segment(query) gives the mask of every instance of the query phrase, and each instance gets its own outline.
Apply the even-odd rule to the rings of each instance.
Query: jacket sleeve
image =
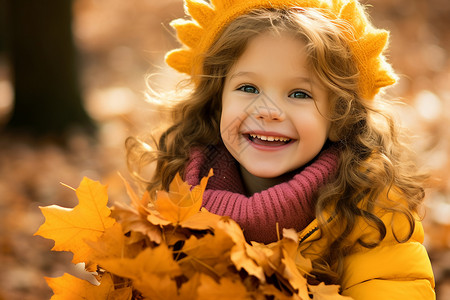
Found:
[[[362,249],[346,257],[344,261],[344,272],[342,280],[343,295],[349,296],[356,300],[386,299],[397,300],[403,299],[414,300],[422,300],[435,299],[434,284],[434,279],[430,261],[425,248],[422,244],[423,240],[423,229],[420,222],[416,221],[415,231],[409,241],[403,243],[399,243],[394,239],[389,237],[378,246],[372,249]]]

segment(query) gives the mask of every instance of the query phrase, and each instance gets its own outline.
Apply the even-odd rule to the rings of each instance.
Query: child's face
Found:
[[[325,88],[313,74],[307,63],[303,42],[287,34],[276,35],[269,33],[263,33],[251,40],[243,54],[230,71],[226,78],[222,97],[221,136],[227,149],[244,168],[255,176],[266,178],[274,178],[305,165],[318,154],[327,139],[331,122],[324,117],[328,115],[329,109],[328,93]]]

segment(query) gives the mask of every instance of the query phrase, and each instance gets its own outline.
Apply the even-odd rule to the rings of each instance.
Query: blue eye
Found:
[[[240,87],[236,90],[244,91],[242,92],[248,93],[259,94],[259,92],[257,88],[251,85],[244,85]]]
[[[296,91],[292,92],[289,96],[291,98],[302,99],[306,99],[313,98],[310,95],[304,92],[300,91]]]

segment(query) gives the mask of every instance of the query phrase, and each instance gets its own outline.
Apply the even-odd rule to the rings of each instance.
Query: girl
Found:
[[[423,230],[417,215],[418,206],[423,200],[422,176],[418,174],[409,158],[393,120],[384,112],[376,107],[374,99],[380,89],[395,82],[395,76],[382,54],[387,42],[388,32],[374,28],[369,22],[362,6],[354,0],[213,0],[211,5],[200,0],[185,0],[186,9],[195,21],[177,20],[172,23],[185,47],[169,52],[165,59],[170,66],[189,75],[192,91],[187,98],[172,108],[173,122],[155,144],[157,151],[142,151],[138,140],[130,138],[127,142],[130,167],[135,157],[141,162],[156,161],[156,171],[146,187],[150,192],[167,187],[178,171],[189,184],[195,185],[213,168],[215,175],[209,180],[202,204],[212,213],[229,216],[240,224],[248,240],[269,243],[277,240],[282,228],[296,228],[300,238],[299,251],[313,262],[315,279],[341,285],[343,294],[358,299],[434,299],[434,282],[430,263],[423,245]]]

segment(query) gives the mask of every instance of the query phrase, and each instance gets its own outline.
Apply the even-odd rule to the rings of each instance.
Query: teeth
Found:
[[[264,141],[276,141],[287,142],[291,140],[289,139],[284,137],[268,136],[252,134],[249,134],[252,138],[256,138],[260,139]]]

